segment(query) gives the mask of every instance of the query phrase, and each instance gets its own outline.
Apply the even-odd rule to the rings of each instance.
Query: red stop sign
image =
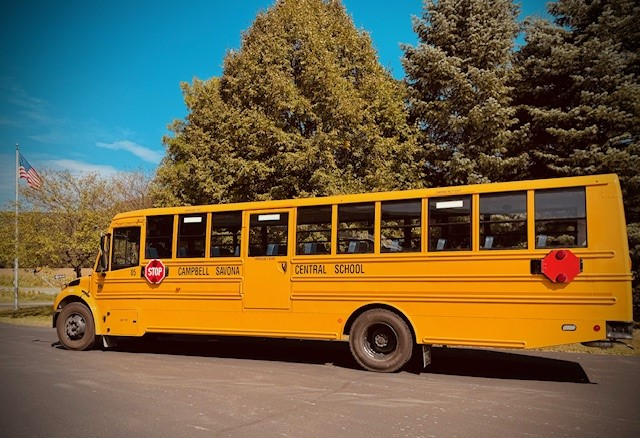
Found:
[[[166,270],[165,266],[161,260],[157,259],[152,259],[146,266],[144,270],[144,276],[148,282],[154,284],[158,284],[162,282],[166,275]]]
[[[581,262],[579,258],[569,250],[553,250],[542,259],[541,268],[542,273],[555,283],[570,283],[581,271]]]

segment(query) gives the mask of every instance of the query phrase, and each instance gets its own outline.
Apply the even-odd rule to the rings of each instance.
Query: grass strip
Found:
[[[34,306],[32,307],[24,307],[17,310],[12,309],[0,309],[0,322],[18,325],[45,326],[51,326],[53,311],[52,306]]]

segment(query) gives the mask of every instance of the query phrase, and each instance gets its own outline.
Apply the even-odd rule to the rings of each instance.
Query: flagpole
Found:
[[[18,311],[18,291],[19,273],[18,275],[19,263],[18,254],[19,246],[18,239],[19,239],[18,216],[18,204],[19,200],[18,195],[19,173],[19,147],[16,142],[16,154],[15,177],[15,249],[14,272],[14,309]]]

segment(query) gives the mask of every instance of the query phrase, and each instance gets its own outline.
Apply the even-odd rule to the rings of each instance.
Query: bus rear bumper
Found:
[[[594,341],[581,343],[584,345],[589,347],[608,348],[612,348],[615,343],[620,343],[624,344],[624,340],[633,340],[633,334],[634,322],[614,321],[607,321],[606,326],[607,340]]]

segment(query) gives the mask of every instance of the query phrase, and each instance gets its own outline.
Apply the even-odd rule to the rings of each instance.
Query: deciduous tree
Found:
[[[82,267],[90,266],[96,256],[99,236],[108,226],[111,219],[117,212],[151,207],[152,203],[149,193],[150,177],[142,172],[125,172],[105,177],[92,173],[79,175],[42,168],[40,174],[43,180],[42,188],[36,190],[23,185],[20,190],[19,235],[19,251],[20,267],[73,267],[78,276]],[[15,214],[6,211],[2,216],[1,237],[3,244],[3,263],[12,265],[15,252]]]
[[[367,32],[357,30],[339,0],[281,0],[259,16],[243,35],[240,49],[226,54],[222,77],[182,84],[188,115],[186,119],[175,121],[171,126],[174,135],[165,138],[167,154],[159,169],[155,191],[163,205],[196,204],[312,196],[388,189],[412,186],[418,181],[413,158],[414,133],[406,121],[403,85],[382,68]]]

